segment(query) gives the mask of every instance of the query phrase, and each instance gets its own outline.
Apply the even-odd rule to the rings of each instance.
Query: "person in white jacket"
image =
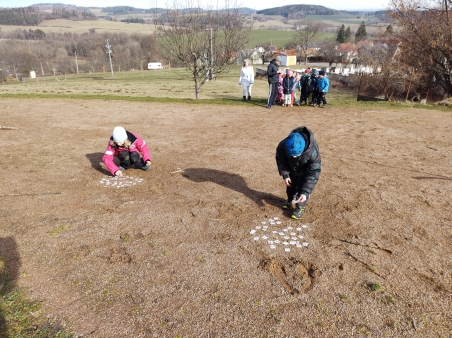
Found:
[[[251,92],[252,86],[254,83],[254,70],[249,59],[245,59],[243,63],[239,80],[239,85],[242,85],[243,93],[243,101],[245,101],[248,94],[248,100],[251,100]]]

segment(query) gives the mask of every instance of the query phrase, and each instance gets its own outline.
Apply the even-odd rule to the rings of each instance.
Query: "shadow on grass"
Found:
[[[105,153],[89,153],[91,154],[86,154],[87,159],[90,161],[91,165],[92,168],[105,175],[111,175],[111,173],[106,169],[102,167],[102,158],[104,154]]]
[[[13,237],[6,237],[4,238],[0,238],[0,295],[2,298],[10,293],[16,286],[16,282],[18,278],[21,264],[16,242]],[[3,308],[0,308],[0,337],[4,338],[8,338],[8,329]]]
[[[280,207],[283,199],[270,193],[266,193],[252,189],[249,187],[244,178],[239,175],[214,169],[202,168],[186,168],[182,175],[186,178],[197,183],[208,182],[212,182],[232,190],[239,192],[255,202],[260,207],[264,206],[264,202],[273,206]]]

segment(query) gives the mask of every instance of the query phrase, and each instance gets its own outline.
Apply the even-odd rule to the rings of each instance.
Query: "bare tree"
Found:
[[[320,45],[320,52],[324,58],[328,61],[330,67],[331,67],[333,62],[337,62],[340,58],[340,56],[337,50],[338,44],[338,43],[333,37],[332,39],[326,40]]]
[[[390,4],[392,11],[391,16],[394,20],[394,26],[398,28],[393,35],[402,42],[402,51],[407,64],[414,68],[417,74],[424,74],[420,77],[426,82],[424,86],[441,86],[444,90],[444,97],[452,97],[452,17],[449,12],[450,0],[392,0]]]
[[[418,75],[413,73],[413,69],[403,62],[403,57],[399,49],[397,44],[380,44],[372,47],[367,47],[363,46],[358,53],[358,62],[362,64],[373,68],[373,73],[366,76],[366,87],[374,92],[383,94],[385,100],[392,100],[394,96],[399,96],[407,90],[408,83],[413,80],[417,81]]]
[[[301,28],[296,30],[295,40],[300,46],[301,50],[304,54],[305,64],[306,66],[308,59],[308,51],[311,46],[314,39],[316,37],[323,32],[324,26],[323,22],[318,22],[304,21],[306,22],[301,22],[296,25]]]
[[[195,98],[199,99],[200,89],[205,82],[229,70],[239,52],[247,42],[252,27],[245,28],[243,18],[238,7],[213,10],[204,10],[188,0],[183,7],[176,3],[173,8],[166,11],[167,24],[163,25],[157,25],[156,33],[160,39],[160,50],[163,57],[188,69],[195,84]]]

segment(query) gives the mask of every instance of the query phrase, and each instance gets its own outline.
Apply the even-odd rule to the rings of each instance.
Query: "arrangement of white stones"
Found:
[[[277,249],[278,245],[282,246],[285,252],[291,252],[291,247],[300,248],[307,247],[308,243],[303,241],[304,237],[302,234],[303,230],[308,229],[307,225],[301,225],[295,228],[290,226],[284,227],[277,216],[266,221],[262,221],[260,225],[255,227],[255,229],[250,230],[250,234],[254,236],[253,241],[266,241],[271,249]]]
[[[129,176],[120,176],[122,177],[117,176],[113,177],[109,176],[106,176],[99,181],[99,183],[105,187],[121,188],[136,185],[142,182],[144,180],[141,178]]]

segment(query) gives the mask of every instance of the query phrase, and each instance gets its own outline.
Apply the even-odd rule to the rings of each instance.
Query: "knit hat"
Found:
[[[321,70],[320,72],[319,70],[319,75],[324,76],[325,75],[325,71]]]
[[[305,71],[305,74],[308,74],[310,71],[308,67]]]
[[[312,74],[314,76],[318,76],[319,74],[317,70],[314,70]]]
[[[121,143],[123,142],[127,139],[127,135],[126,131],[123,127],[117,126],[116,126],[113,131],[113,140],[117,143]]]
[[[287,73],[290,77],[290,75],[294,75],[293,74],[292,70],[288,69],[290,70],[287,70]]]
[[[301,155],[304,150],[306,142],[302,135],[296,132],[293,132],[287,137],[286,142],[286,147],[288,155],[292,157],[297,157]]]
[[[279,56],[276,56],[275,61],[277,61],[281,62],[282,60],[281,56],[277,55]]]

